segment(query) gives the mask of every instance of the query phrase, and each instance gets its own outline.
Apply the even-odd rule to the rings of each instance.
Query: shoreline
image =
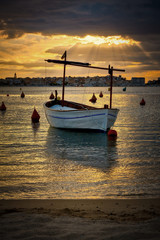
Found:
[[[160,198],[155,199],[75,199],[77,200],[69,199],[55,199],[37,200],[33,199],[17,200],[0,200],[0,239],[5,240],[19,239],[22,240],[36,239],[51,240],[70,240],[74,239],[79,240],[86,240],[90,239],[95,240],[108,240],[112,239],[117,240],[123,239],[128,240],[142,239],[155,240],[160,240]]]
[[[145,198],[146,199],[33,199],[11,200],[0,200],[0,215],[15,212],[24,212],[31,213],[48,214],[54,216],[66,216],[79,217],[93,219],[106,219],[118,221],[141,221],[151,219],[160,216],[160,198],[149,199]]]

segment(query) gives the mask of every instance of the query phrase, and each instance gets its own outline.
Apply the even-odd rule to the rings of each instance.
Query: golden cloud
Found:
[[[44,73],[45,64],[44,60],[48,58],[59,59],[66,49],[68,52],[68,59],[71,60],[90,62],[91,64],[95,64],[99,66],[108,66],[108,64],[126,69],[124,76],[129,77],[134,68],[134,76],[138,70],[138,72],[143,69],[147,57],[142,48],[142,43],[131,38],[120,36],[107,36],[109,37],[88,35],[83,37],[77,36],[59,35],[45,36],[39,33],[25,34],[18,38],[8,39],[6,35],[5,36],[1,30],[0,35],[0,63],[1,77],[6,78],[4,77],[12,76],[17,70],[17,75],[23,77],[29,76],[32,77],[45,77]],[[51,69],[47,72],[52,76],[62,76],[62,68],[57,65],[48,64],[46,68]],[[68,67],[67,73],[71,75],[88,75],[88,71],[84,71],[84,69],[72,70]],[[89,73],[95,75],[107,75],[103,72],[96,72],[94,70]],[[147,76],[151,76],[148,73],[147,71]],[[157,76],[158,72],[154,75]]]

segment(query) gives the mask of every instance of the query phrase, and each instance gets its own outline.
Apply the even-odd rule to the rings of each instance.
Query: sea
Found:
[[[61,87],[54,86],[32,87],[16,87],[0,87],[0,105],[3,100],[7,108],[5,112],[0,111],[0,199],[91,199],[120,198],[124,199],[131,198],[151,198],[160,197],[160,87],[127,87],[126,91],[123,91],[123,87],[113,87],[113,101],[112,106],[120,110],[113,129],[117,131],[117,139],[110,139],[106,133],[102,132],[86,132],[57,129],[50,127],[46,119],[43,104],[48,101],[52,92],[58,91],[58,96],[61,97],[62,91]],[[107,87],[65,87],[65,99],[99,107],[109,104],[109,92]],[[33,124],[30,119],[35,107],[40,115],[40,123]],[[89,100],[94,92],[97,98],[97,102],[93,105]],[[143,107],[139,103],[143,97],[146,103]],[[25,92],[25,98],[21,98],[21,91]],[[103,93],[103,98],[98,97],[101,90]]]

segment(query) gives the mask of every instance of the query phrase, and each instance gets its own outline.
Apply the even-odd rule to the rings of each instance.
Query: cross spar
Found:
[[[113,71],[118,71],[125,72],[125,70],[121,69],[116,69],[112,67],[108,66],[108,68],[92,66],[90,65],[92,64],[79,62],[72,61],[68,61],[66,60],[67,54],[66,50],[61,58],[65,60],[56,60],[50,59],[44,60],[50,63],[62,64],[64,65],[63,80],[62,98],[62,105],[63,107],[64,99],[64,95],[65,79],[66,65],[69,65],[81,67],[91,68],[95,69],[108,70],[108,72],[110,75],[110,110],[112,107],[112,93],[113,77]]]

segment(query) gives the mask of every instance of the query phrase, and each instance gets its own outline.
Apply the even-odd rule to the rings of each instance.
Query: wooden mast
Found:
[[[96,69],[108,70],[108,72],[110,75],[110,108],[112,108],[112,95],[113,79],[113,71],[120,71],[124,72],[126,70],[120,69],[116,69],[112,67],[110,67],[110,64],[108,68],[92,66],[88,63],[76,62],[70,61],[66,61],[67,52],[65,51],[62,57],[60,58],[65,60],[63,61],[59,60],[55,60],[49,59],[44,61],[55,63],[62,64],[64,64],[63,82],[62,97],[62,106],[64,106],[64,93],[65,81],[65,77],[66,65],[70,65],[75,66],[91,68]]]
[[[62,95],[62,106],[64,106],[64,95],[65,81],[65,76],[66,68],[66,64],[64,64],[64,68],[63,77],[63,82]],[[62,60],[63,58],[66,63],[66,61],[67,53],[66,50],[61,58]]]
[[[112,107],[112,93],[113,79],[113,67],[110,68],[110,64],[109,66],[109,70],[108,71],[110,75],[110,110]]]

